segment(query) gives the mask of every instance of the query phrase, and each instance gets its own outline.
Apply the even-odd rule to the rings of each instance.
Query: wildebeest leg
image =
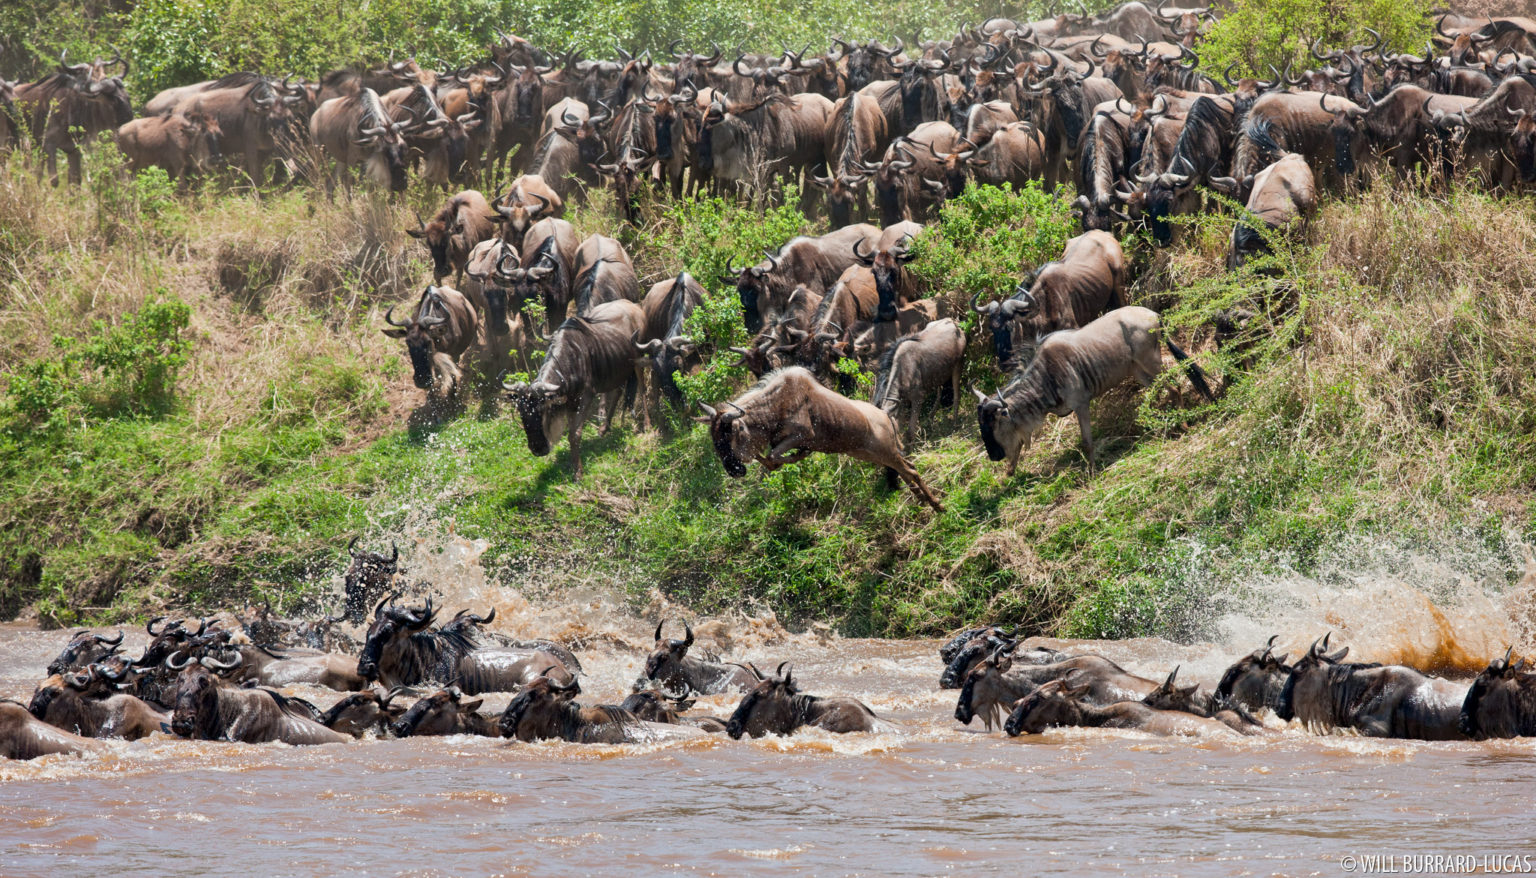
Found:
[[[899,452],[888,468],[895,471],[908,485],[914,495],[921,501],[929,505],[937,512],[942,512],[944,508],[909,461]]]
[[[625,392],[623,388],[607,393],[603,398],[604,421],[599,433],[600,437],[606,435],[609,431],[616,411]]]
[[[585,395],[576,417],[572,419],[567,428],[567,433],[575,481],[579,481],[582,474],[580,451],[580,435],[582,426],[590,415],[590,410],[595,398],[591,393]]]
[[[1086,402],[1076,409],[1076,416],[1080,430],[1085,454],[1088,461],[1088,469],[1090,473],[1096,469],[1096,463],[1089,417],[1089,407]]]
[[[82,181],[82,155],[80,147],[76,144],[72,143],[66,146],[62,147],[66,155],[70,185],[79,186]]]

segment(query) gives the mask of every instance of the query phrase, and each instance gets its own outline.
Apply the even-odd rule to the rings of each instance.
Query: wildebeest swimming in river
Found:
[[[360,625],[365,619],[368,606],[386,594],[392,579],[398,571],[399,551],[397,545],[391,540],[391,554],[388,558],[381,553],[355,549],[360,538],[354,537],[348,544],[347,549],[351,560],[344,577],[345,601],[344,615],[347,622]]]
[[[785,670],[787,662],[779,666],[774,677],[765,679],[753,666],[753,671],[760,681],[754,689],[745,695],[727,723],[727,732],[733,738],[740,738],[744,734],[754,738],[766,735],[790,735],[803,726],[811,726],[838,733],[877,731],[881,723],[872,710],[857,699],[846,697],[821,697],[803,693],[792,679],[792,673]]]
[[[633,691],[639,692],[653,684],[682,697],[694,692],[710,695],[728,691],[748,692],[757,684],[757,678],[743,666],[715,661],[712,655],[704,659],[689,656],[689,651],[694,643],[694,634],[688,623],[684,621],[685,639],[662,640],[663,620],[656,626],[653,650],[647,658],[643,675],[634,685]]]
[[[1512,662],[1513,652],[1512,646],[1502,659],[1495,659],[1474,681],[1463,703],[1459,718],[1459,727],[1463,734],[1476,739],[1536,736],[1536,673],[1528,670],[1525,658]]]
[[[1293,668],[1286,662],[1290,655],[1274,656],[1273,651],[1278,635],[1271,637],[1264,648],[1244,657],[1227,669],[1217,686],[1216,695],[1248,710],[1278,709],[1281,694]]]
[[[412,686],[428,682],[456,685],[467,694],[518,690],[535,679],[547,668],[558,683],[571,682],[574,670],[568,669],[559,656],[545,650],[497,646],[481,646],[460,626],[447,626],[438,630],[428,630],[435,617],[430,598],[422,608],[404,608],[378,603],[356,670],[367,681],[377,680],[387,687]]]
[[[1411,668],[1400,666],[1342,662],[1350,648],[1327,654],[1328,636],[1313,645],[1294,667],[1281,694],[1276,713],[1283,720],[1297,719],[1309,728],[1322,729],[1338,728],[1355,729],[1368,736],[1440,740],[1461,739],[1460,714],[1468,689],[1449,681],[1427,676]]]
[[[1138,701],[1123,701],[1104,706],[1094,705],[1086,700],[1090,687],[1087,683],[1075,684],[1069,678],[1045,683],[1017,703],[1004,726],[1007,735],[1038,734],[1051,727],[1078,726],[1130,729],[1166,736],[1222,736],[1236,734],[1223,723],[1182,712],[1157,710]]]
[[[230,670],[238,665],[238,660],[219,662],[206,656],[177,665],[174,655],[167,663],[180,670],[171,729],[175,734],[193,739],[256,743],[279,741],[293,745],[309,745],[344,742],[351,739],[310,718],[308,708],[268,689],[238,689],[225,684],[213,672]]]

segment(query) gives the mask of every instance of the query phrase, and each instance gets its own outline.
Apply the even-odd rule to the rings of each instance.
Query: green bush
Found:
[[[692,376],[679,376],[678,384],[690,402],[714,403],[732,396],[747,374],[732,355],[716,356],[712,353],[748,343],[740,302],[733,285],[723,282],[729,266],[760,262],[765,251],[777,249],[792,237],[813,231],[801,210],[796,188],[785,186],[781,203],[761,210],[724,198],[698,197],[682,200],[669,207],[660,234],[649,244],[658,251],[664,264],[681,266],[709,291],[704,303],[691,314],[686,324],[687,334],[700,344],[708,360],[704,369]]]
[[[1427,0],[1335,0],[1235,0],[1221,18],[1202,39],[1199,50],[1205,70],[1215,73],[1235,64],[1234,75],[1274,76],[1269,69],[1285,70],[1289,64],[1299,71],[1316,65],[1308,50],[1316,39],[1329,48],[1376,42],[1364,29],[1369,28],[1381,34],[1385,40],[1384,51],[1421,51],[1433,25],[1428,13],[1441,5]]]

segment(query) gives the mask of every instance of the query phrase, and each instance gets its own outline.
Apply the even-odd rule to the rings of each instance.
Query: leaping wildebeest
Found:
[[[1109,312],[1080,329],[1059,331],[1045,338],[1027,369],[992,397],[975,390],[981,434],[988,457],[994,461],[1008,460],[1007,475],[1014,474],[1020,452],[1028,447],[1045,422],[1046,414],[1076,414],[1090,470],[1097,465],[1089,419],[1089,402],[1132,376],[1145,388],[1164,369],[1157,343],[1161,333],[1157,313],[1139,306],[1129,306]],[[1201,370],[1166,336],[1162,340],[1176,359],[1184,364],[1191,381],[1207,399],[1215,400]]]
[[[713,444],[727,474],[738,479],[746,475],[748,462],[755,460],[770,472],[788,463],[795,463],[815,452],[842,454],[886,467],[887,484],[893,487],[897,477],[906,482],[918,499],[940,512],[943,506],[903,454],[895,425],[887,414],[869,403],[848,399],[820,384],[808,370],[797,366],[774,371],[733,402],[723,403],[719,410],[703,405]]]

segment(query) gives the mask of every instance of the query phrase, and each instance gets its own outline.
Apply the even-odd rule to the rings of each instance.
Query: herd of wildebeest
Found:
[[[695,645],[693,628],[683,621],[681,638],[667,638],[662,620],[641,674],[621,704],[581,705],[582,663],[567,646],[547,639],[519,641],[487,629],[497,614],[462,611],[442,622],[430,597],[421,605],[399,604],[396,590],[374,604],[370,621],[361,599],[394,587],[399,557],[353,550],[343,614],[307,622],[277,618],[267,608],[196,624],[157,617],[146,625],[149,640],[137,658],[121,653],[124,634],[74,632],[28,703],[0,699],[0,755],[14,759],[97,750],[96,738],[140,739],[156,733],[197,740],[304,745],[371,739],[459,734],[580,743],[657,742],[724,732],[732,738],[788,735],[805,726],[836,733],[901,731],[856,698],[808,694],[785,661],[769,676],[750,660],[728,661]],[[1383,738],[1469,740],[1536,735],[1536,673],[1510,651],[1494,661],[1468,686],[1402,666],[1346,661],[1348,647],[1330,653],[1329,634],[1294,659],[1274,652],[1275,639],[1226,669],[1215,689],[1179,684],[1177,666],[1161,682],[1130,673],[1112,660],[1086,650],[1062,651],[1022,641],[1004,628],[990,625],[961,631],[941,647],[940,689],[959,690],[954,717],[966,726],[979,717],[989,732],[999,723],[1010,737],[1070,726],[1132,729],[1159,735],[1232,737],[1280,734],[1283,727],[1267,716],[1320,733],[1342,731]],[[325,708],[276,689],[301,684],[338,690],[338,698]],[[694,709],[697,697],[740,693],[734,712],[723,718]],[[511,699],[499,715],[480,712],[482,693],[510,693]],[[354,618],[369,621],[361,647],[336,624]]]
[[[1192,46],[1217,11],[1128,3],[1104,15],[1062,15],[1027,23],[995,18],[946,40],[841,41],[821,55],[682,52],[663,64],[646,53],[604,62],[552,54],[504,34],[480,65],[441,73],[408,61],[307,80],[247,72],[156,94],[136,120],[122,80],[125,58],[67,65],[34,84],[0,83],[0,142],[30,141],[56,177],[55,152],[64,151],[78,180],[81,146],[110,129],[133,167],[163,166],[173,177],[228,166],[256,181],[324,174],[328,193],[360,167],[374,186],[401,191],[412,168],[444,188],[509,180],[492,198],[467,188],[411,231],[430,251],[433,279],[404,320],[385,314],[429,400],[451,400],[470,386],[508,394],[536,456],[565,434],[578,478],[581,428],[600,406],[605,425],[628,405],[642,423],[685,400],[675,378],[716,355],[734,354],[761,380],[735,400],[701,408],[716,452],[732,477],[754,460],[770,471],[819,450],[877,463],[936,510],[941,504],[901,451],[925,401],[958,407],[966,337],[954,304],[907,269],[912,239],[968,183],[1076,182],[1082,233],[1001,301],[969,303],[1009,382],[991,395],[973,389],[985,452],[1011,471],[1048,414],[1076,414],[1090,467],[1094,461],[1088,403],[1130,376],[1147,386],[1163,368],[1162,344],[1205,397],[1213,393],[1204,373],[1161,331],[1156,312],[1126,304],[1127,264],[1114,231],[1145,226],[1159,245],[1179,232],[1171,217],[1201,209],[1200,186],[1229,193],[1250,212],[1234,221],[1228,265],[1237,266],[1314,215],[1319,190],[1346,192],[1367,172],[1473,177],[1508,191],[1536,181],[1536,21],[1440,16],[1423,55],[1382,52],[1380,42],[1312,52],[1317,67],[1237,80],[1203,74]],[[364,583],[393,576],[398,558],[354,551],[344,616],[300,627],[262,613],[225,623],[151,622],[143,656],[120,655],[122,638],[82,631],[53,665],[30,704],[0,703],[0,751],[13,758],[93,748],[92,736],[140,737],[160,731],[197,739],[312,744],[375,736],[462,733],[614,743],[677,733],[786,734],[805,724],[837,732],[873,731],[885,723],[857,699],[807,695],[784,664],[775,674],[691,651],[694,638],[657,639],[642,680],[622,705],[580,706],[580,661],[551,641],[516,642],[486,630],[487,618],[464,611],[440,625],[433,605],[404,606]],[[1467,687],[1402,667],[1348,662],[1323,639],[1293,662],[1265,647],[1235,663],[1214,691],[1134,676],[1104,657],[1023,645],[1002,628],[967,630],[943,647],[943,687],[961,691],[955,716],[1018,734],[1056,725],[1112,726],[1170,734],[1269,734],[1261,714],[1375,736],[1445,739],[1536,735],[1536,675],[1507,653]],[[622,243],[601,234],[578,241],[563,206],[606,186],[631,222],[644,187],[769,199],[782,181],[800,184],[806,209],[826,216],[832,232],[793,240],[719,279],[739,296],[750,344],[717,352],[687,336],[686,318],[710,294],[684,271],[645,290]],[[853,400],[839,361],[853,358],[877,375],[872,402]],[[689,714],[695,694],[745,693],[729,719]],[[326,710],[268,686],[323,685],[350,693]],[[363,622],[378,599],[358,658],[343,653],[333,622]],[[517,693],[499,718],[478,713],[480,692]],[[523,371],[533,379],[504,385],[503,375]]]
[[[1470,178],[1507,191],[1536,180],[1536,20],[1439,15],[1422,55],[1384,51],[1379,37],[1343,49],[1312,45],[1313,69],[1270,70],[1267,80],[1203,73],[1193,47],[1220,10],[1128,3],[1101,15],[1062,14],[1026,23],[996,17],[944,40],[833,42],[827,52],[699,53],[671,44],[669,62],[620,51],[617,60],[587,60],[502,33],[479,64],[444,72],[396,59],[374,70],[339,70],[317,81],[251,72],[162,91],[133,119],[122,56],[69,65],[35,83],[0,85],[0,141],[28,140],[49,157],[63,149],[77,178],[80,145],[110,129],[135,169],[158,164],[174,175],[223,166],[265,184],[273,174],[351,184],[357,168],[377,187],[402,190],[412,169],[445,189],[507,181],[486,195],[467,188],[411,231],[430,250],[433,280],[403,319],[385,314],[432,406],[474,387],[514,402],[534,454],[546,455],[564,432],[578,479],[582,425],[600,410],[604,429],[627,407],[644,424],[685,400],[675,379],[716,356],[737,356],[761,381],[741,397],[702,410],[725,471],[739,477],[754,459],[770,470],[819,450],[877,463],[936,510],[941,505],[901,450],[928,401],[958,409],[967,324],[992,347],[1008,383],[990,394],[973,388],[984,449],[1011,471],[1049,414],[1077,416],[1090,469],[1095,464],[1088,403],[1130,376],[1147,385],[1163,369],[1163,343],[1202,395],[1212,395],[1201,369],[1164,335],[1154,311],[1126,304],[1127,262],[1114,233],[1135,226],[1165,245],[1180,231],[1174,217],[1203,209],[1202,188],[1224,191],[1249,209],[1234,221],[1228,263],[1242,264],[1280,234],[1307,227],[1320,191],[1347,192],[1368,172]],[[720,278],[667,277],[645,291],[624,245],[600,233],[579,242],[564,207],[606,187],[631,222],[645,189],[770,199],[783,183],[800,185],[804,208],[827,219],[830,233],[794,239]],[[911,242],[939,207],[973,180],[983,184],[1076,183],[1082,230],[1056,259],[1029,272],[1010,297],[969,307],[907,270]],[[685,331],[687,318],[717,279],[739,295],[750,344],[721,351]],[[847,359],[878,375],[870,403],[853,399]],[[1228,336],[1252,314],[1222,315]]]

